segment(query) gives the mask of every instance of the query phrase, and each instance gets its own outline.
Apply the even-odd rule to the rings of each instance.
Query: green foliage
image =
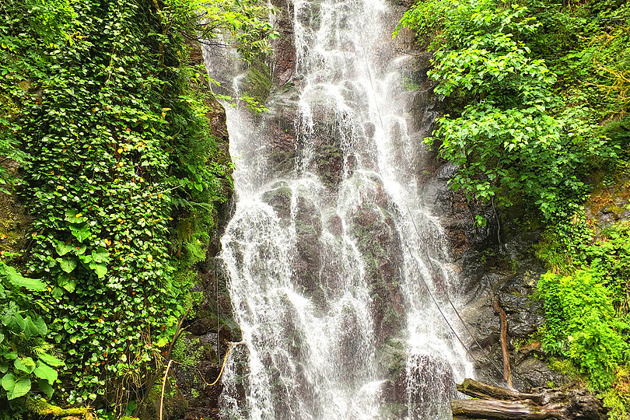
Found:
[[[29,49],[31,37],[39,37],[45,43],[52,44],[54,40],[67,36],[66,30],[70,30],[74,15],[68,0],[56,0],[52,1],[36,0],[15,1],[0,0],[0,12],[4,18],[0,22],[0,76],[0,155],[20,162],[23,157],[18,145],[15,135],[19,127],[15,121],[28,97],[28,91],[31,87],[29,78],[37,76],[44,64],[45,59]],[[0,166],[0,184],[8,185],[13,183],[13,179],[9,176],[4,168]],[[7,187],[1,187],[0,192],[8,193]]]
[[[547,321],[543,344],[547,352],[567,357],[575,362],[588,377],[596,389],[610,388],[616,368],[630,360],[630,347],[627,334],[630,325],[615,316],[612,294],[608,288],[598,280],[596,270],[580,270],[571,276],[562,276],[549,273],[541,277],[539,288],[541,295],[545,300],[545,310]]]
[[[628,119],[630,60],[628,48],[630,9],[624,0],[593,0],[576,4],[552,0],[522,0],[520,4],[501,0],[429,0],[416,3],[405,15],[400,24],[416,31],[417,38],[435,52],[431,78],[437,82],[435,92],[447,99],[448,114],[441,117],[429,143],[440,144],[441,155],[461,168],[451,182],[452,188],[462,190],[471,198],[494,202],[504,208],[518,201],[537,209],[548,224],[544,239],[538,247],[537,255],[548,263],[551,270],[539,283],[547,320],[542,332],[545,350],[580,371],[594,387],[604,391],[616,419],[627,418],[627,379],[622,379],[630,356],[628,314],[629,310],[630,238],[627,224],[617,224],[596,238],[588,227],[581,204],[589,187],[585,181],[593,171],[605,172],[626,166],[630,142]]]
[[[24,396],[33,389],[37,389],[51,398],[53,391],[53,387],[58,377],[57,368],[64,366],[64,362],[49,353],[50,345],[45,342],[49,328],[39,313],[47,306],[36,301],[31,292],[46,290],[46,285],[37,279],[25,278],[12,267],[0,261],[0,396],[11,400]]]
[[[586,225],[584,219],[576,218],[571,225],[564,228],[577,233],[571,236],[560,227],[548,234],[538,251],[538,255],[552,265],[554,271],[561,274],[548,273],[541,278],[539,285],[540,296],[544,299],[546,322],[542,332],[544,349],[550,354],[565,357],[585,375],[594,388],[605,391],[610,404],[623,402],[623,393],[617,392],[617,388],[625,383],[622,377],[630,359],[630,319],[628,315],[630,302],[630,224],[626,222],[614,225],[603,232],[599,238],[595,238]],[[624,413],[624,403],[614,405],[616,411]]]
[[[469,197],[486,201],[493,200],[505,208],[524,198],[533,203],[547,219],[571,215],[570,207],[584,198],[586,189],[581,177],[590,162],[615,157],[614,149],[606,145],[605,138],[594,134],[594,126],[584,121],[578,108],[560,109],[560,102],[551,89],[557,79],[542,60],[532,58],[530,49],[523,40],[535,32],[540,25],[529,15],[526,7],[498,0],[454,0],[447,2],[433,0],[419,3],[406,13],[400,24],[418,31],[421,38],[429,38],[436,51],[430,77],[438,82],[435,92],[465,106],[452,106],[451,113],[440,118],[433,137],[426,140],[430,145],[439,139],[441,156],[461,167],[450,184],[456,190],[462,189]]]
[[[172,340],[178,319],[184,314],[182,301],[195,279],[193,265],[203,259],[218,205],[227,201],[231,186],[229,157],[217,145],[205,115],[219,104],[207,95],[205,69],[188,65],[189,41],[201,33],[208,38],[228,27],[244,55],[260,54],[266,47],[264,39],[269,33],[269,24],[259,20],[267,6],[255,1],[223,1],[205,5],[196,0],[113,0],[0,2],[0,34],[2,67],[0,133],[11,151],[19,144],[23,157],[20,193],[35,221],[26,264],[31,281],[6,268],[8,287],[4,282],[0,297],[4,326],[2,332],[0,366],[4,371],[2,386],[10,399],[29,391],[38,379],[40,389],[49,395],[58,375],[63,384],[61,396],[69,404],[89,404],[98,399],[101,406],[122,406],[151,385],[154,371],[163,365],[161,350]],[[44,339],[54,344],[65,364],[45,354],[49,347]],[[34,312],[32,301],[46,302]],[[200,7],[205,21],[198,20]],[[32,290],[27,296],[20,287]]]
[[[218,34],[228,35],[231,41],[245,60],[250,60],[257,55],[269,52],[268,37],[276,37],[267,18],[269,11],[267,4],[258,0],[216,0],[209,2],[202,0],[166,0],[158,12],[165,28],[170,31],[172,26],[176,26],[181,33],[188,36],[193,34],[208,43],[215,43]],[[159,37],[164,35],[154,34]]]

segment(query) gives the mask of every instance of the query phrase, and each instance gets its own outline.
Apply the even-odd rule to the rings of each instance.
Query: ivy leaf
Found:
[[[38,360],[37,365],[33,373],[38,377],[42,379],[47,380],[50,385],[52,385],[58,377],[58,374],[56,370],[42,362],[41,360]]]
[[[66,259],[59,260],[61,269],[65,272],[68,273],[72,272],[76,267],[77,266],[77,262],[75,259],[71,258],[64,258]]]
[[[25,357],[27,358],[19,358],[14,361],[14,365],[15,369],[22,371],[29,374],[33,372],[36,368],[36,364],[34,360],[29,357]]]
[[[95,272],[99,278],[103,278],[107,272],[108,271],[107,266],[102,264],[90,263],[90,268],[95,271]]]
[[[24,320],[25,321],[24,326],[23,332],[27,338],[30,338],[40,334],[39,327],[35,324],[30,315],[27,315]]]
[[[55,287],[54,289],[53,287],[52,294],[53,298],[58,299],[59,299],[63,296],[64,292],[64,289],[60,287]]]
[[[42,353],[38,354],[38,359],[51,366],[58,367],[66,365],[63,361],[54,356],[47,353]]]
[[[23,331],[26,325],[26,322],[18,312],[16,312],[14,308],[9,309],[1,319],[3,325],[16,332],[20,332]]]
[[[58,279],[58,285],[67,291],[71,293],[75,290],[76,286],[76,281],[72,279],[67,275],[61,275]]]
[[[17,359],[17,352],[13,351],[7,351],[7,349],[5,348],[0,348],[0,356],[1,356],[7,360],[13,360]]]
[[[68,252],[72,251],[74,247],[70,244],[65,244],[64,242],[58,241],[55,246],[55,248],[59,255],[62,256],[66,255]]]
[[[83,217],[83,213],[77,212],[73,209],[70,209],[65,212],[65,221],[72,223],[85,223],[88,219],[85,217]]]
[[[1,383],[3,388],[7,391],[9,391],[13,389],[15,385],[16,379],[15,381],[15,377],[11,372],[10,374],[6,374],[2,379]]]
[[[37,332],[41,337],[45,337],[48,332],[48,329],[46,324],[42,318],[41,317],[37,317],[33,322],[33,323],[37,330]]]
[[[74,226],[76,225],[71,225],[70,228],[72,235],[76,237],[79,242],[83,242],[84,240],[89,238],[91,237],[91,233],[88,226],[86,225]]]
[[[30,379],[24,377],[16,379],[13,374],[8,374],[3,377],[2,384],[3,388],[7,391],[7,399],[10,400],[26,395],[31,389],[31,383]]]
[[[96,251],[92,251],[91,256],[92,254],[92,261],[93,261],[97,263],[105,263],[109,262],[110,259],[110,255],[106,248],[102,248],[104,247],[99,247]]]

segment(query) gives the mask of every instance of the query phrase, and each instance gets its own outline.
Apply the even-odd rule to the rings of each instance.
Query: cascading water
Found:
[[[235,163],[236,211],[222,240],[222,258],[227,268],[234,315],[242,330],[243,342],[233,348],[223,378],[222,412],[225,419],[442,419],[450,417],[447,401],[455,395],[454,381],[471,374],[464,350],[443,318],[454,319],[448,295],[455,296],[455,279],[439,222],[423,199],[419,180],[420,133],[409,133],[408,95],[401,75],[409,57],[396,53],[390,36],[398,16],[381,0],[292,0],[297,68],[292,81],[269,97],[270,115],[259,117],[249,116],[246,111],[228,107],[228,124]],[[237,92],[243,77],[235,78],[234,88]],[[283,129],[279,118],[290,119]]]

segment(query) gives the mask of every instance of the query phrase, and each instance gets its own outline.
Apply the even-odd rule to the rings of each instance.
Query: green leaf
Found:
[[[36,365],[35,361],[31,358],[29,357],[25,357],[27,358],[19,358],[14,361],[14,365],[15,369],[22,371],[26,373],[32,373],[35,369]]]
[[[92,236],[88,226],[87,225],[83,225],[77,226],[71,225],[70,228],[72,235],[76,237],[79,242],[82,242]]]
[[[0,275],[3,275],[10,283],[16,287],[23,287],[29,290],[38,291],[43,291],[46,289],[46,285],[39,280],[24,277],[13,268],[3,263],[0,263]]]
[[[60,299],[64,294],[64,289],[60,287],[55,287],[54,289],[53,287],[52,294],[53,298],[58,299]]]
[[[5,337],[3,333],[0,332],[0,343],[1,343],[3,342]]]
[[[17,352],[13,351],[7,351],[7,349],[5,348],[0,348],[0,356],[1,356],[8,360],[14,360],[18,358]]]
[[[105,263],[109,262],[110,258],[110,255],[106,248],[100,247],[95,251],[92,251],[91,256],[92,254],[92,260],[97,263]]]
[[[24,320],[24,325],[23,332],[27,338],[35,337],[35,336],[39,335],[39,329],[37,325],[35,324],[30,315],[27,315]]]
[[[41,337],[45,337],[48,332],[48,329],[46,324],[42,318],[41,317],[37,317],[33,322],[36,328],[38,333]]]
[[[65,219],[67,222],[74,223],[83,223],[89,220],[85,217],[84,217],[82,213],[77,213],[74,209],[70,209],[65,212]]]
[[[10,400],[21,397],[30,391],[31,387],[31,383],[30,379],[26,378],[17,378],[12,374],[6,374],[2,379],[2,386],[7,392],[7,399]]]
[[[55,246],[55,248],[57,252],[60,256],[64,256],[75,248],[70,244],[65,244],[64,242],[58,241]]]
[[[108,270],[106,265],[92,263],[89,265],[91,269],[95,271],[95,272],[99,278],[103,278],[107,272]]]
[[[42,362],[41,360],[38,360],[36,369],[34,370],[34,374],[38,377],[42,379],[47,380],[51,386],[58,377],[58,374],[56,370]]]
[[[4,315],[2,319],[2,324],[11,329],[15,332],[21,332],[25,329],[26,325],[25,319],[18,313],[14,310],[11,310]]]
[[[73,258],[66,258],[59,260],[61,269],[65,272],[68,273],[72,272],[76,267],[77,265],[77,260]]]
[[[15,381],[16,383],[15,376],[11,373],[4,375],[1,382],[3,388],[7,391],[13,390],[15,386]]]
[[[47,353],[40,353],[39,355],[38,353],[38,358],[45,363],[51,366],[58,367],[66,365],[63,361],[54,356]]]
[[[67,291],[71,293],[75,290],[76,286],[76,281],[72,279],[67,275],[61,275],[58,279],[58,285],[63,288]]]
[[[44,379],[40,379],[37,383],[39,388],[48,398],[52,397],[54,391],[51,385],[45,380]]]

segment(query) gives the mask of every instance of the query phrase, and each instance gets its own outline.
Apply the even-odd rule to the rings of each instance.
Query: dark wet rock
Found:
[[[276,214],[283,222],[287,223],[291,216],[291,207],[292,193],[290,188],[285,183],[278,183],[274,188],[265,192],[263,196],[263,201],[271,206],[274,210]]]
[[[295,228],[297,236],[297,255],[294,261],[295,278],[299,286],[303,288],[309,296],[316,298],[316,301],[322,302],[325,296],[321,295],[323,290],[319,283],[319,268],[321,265],[321,250],[320,239],[322,228],[321,217],[316,206],[310,201],[303,197],[299,197],[297,203],[297,208],[295,218]]]
[[[402,251],[400,247],[400,239],[390,215],[374,205],[364,204],[357,211],[352,220],[353,224],[353,233],[356,238],[358,247],[364,257],[366,264],[366,274],[372,300],[372,315],[376,333],[376,344],[381,343],[389,337],[395,336],[400,330],[404,321],[404,311],[403,300],[400,288],[401,280],[399,268],[402,263]]]
[[[293,43],[293,25],[292,21],[293,15],[293,3],[286,0],[272,0],[271,3],[276,9],[276,23],[275,28],[279,35],[276,39],[272,41],[273,57],[273,81],[275,86],[281,86],[287,83],[293,76],[295,72],[296,62],[296,52]]]
[[[550,369],[548,365],[545,361],[545,356],[543,352],[538,352],[534,353],[530,353],[522,359],[518,354],[513,362],[517,373],[513,378],[513,384],[518,389],[529,389],[537,387],[553,387],[562,386],[568,383],[567,377]]]

